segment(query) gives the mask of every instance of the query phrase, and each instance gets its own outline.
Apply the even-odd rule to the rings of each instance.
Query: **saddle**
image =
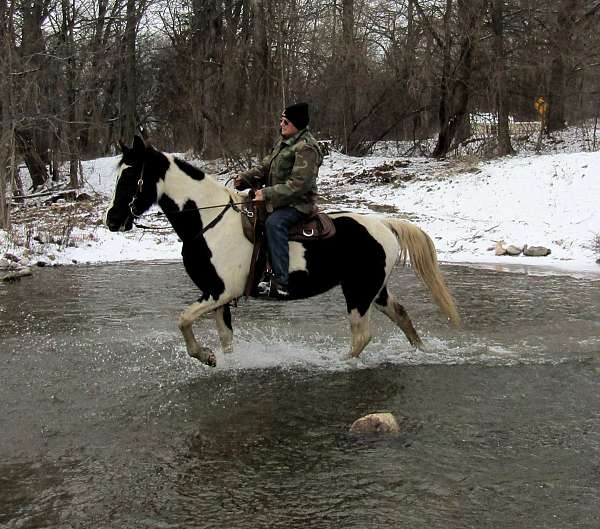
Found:
[[[266,270],[268,265],[266,248],[265,223],[268,215],[264,202],[257,203],[253,201],[253,193],[250,194],[241,207],[242,213],[242,224],[245,237],[254,245],[249,274],[244,293],[246,297],[256,295],[258,283]],[[289,232],[289,240],[302,242],[329,238],[335,235],[336,230],[333,221],[325,212],[317,212],[302,221],[290,227]]]

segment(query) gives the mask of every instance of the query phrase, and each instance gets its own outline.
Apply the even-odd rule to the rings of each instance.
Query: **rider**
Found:
[[[236,189],[241,190],[251,187],[257,189],[254,201],[264,201],[269,214],[266,221],[266,236],[270,254],[273,277],[270,284],[260,284],[263,295],[283,299],[289,298],[288,282],[289,278],[289,256],[288,231],[291,226],[311,215],[315,210],[315,201],[317,190],[317,176],[323,157],[317,141],[308,129],[309,119],[308,103],[297,103],[289,106],[282,113],[280,123],[281,136],[276,143],[271,153],[263,159],[261,164],[237,176],[235,182]]]

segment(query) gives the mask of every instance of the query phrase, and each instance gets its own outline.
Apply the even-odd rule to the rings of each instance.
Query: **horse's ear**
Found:
[[[140,136],[136,135],[134,136],[133,145],[133,151],[137,154],[142,156],[145,152],[146,147],[144,141]]]

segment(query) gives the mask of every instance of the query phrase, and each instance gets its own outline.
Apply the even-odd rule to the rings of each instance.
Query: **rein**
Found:
[[[197,211],[206,209],[223,208],[223,210],[206,226],[202,230],[199,234],[200,235],[212,228],[222,219],[228,209],[231,208],[240,213],[250,216],[250,212],[246,212],[237,207],[237,206],[245,204],[244,202],[234,202],[230,197],[230,202],[226,204],[222,204],[195,208],[190,208],[173,212],[173,214],[179,214],[192,211]],[[139,228],[146,230],[170,230],[173,228],[160,226],[150,226],[134,222],[134,225]],[[139,218],[142,216],[134,215],[134,218]]]
[[[234,203],[231,197],[229,203],[225,205],[223,209],[207,226],[203,227],[202,231],[194,238],[196,238],[215,226],[223,217],[229,208],[231,208],[241,213],[240,209],[236,207],[236,203]],[[200,209],[208,209],[208,207],[203,208],[197,208]]]
[[[195,211],[218,208],[223,208],[219,214],[194,237],[194,240],[201,236],[207,231],[216,226],[223,217],[229,208],[241,214],[246,214],[251,217],[250,212],[245,212],[237,206],[246,204],[243,202],[234,202],[232,197],[230,196],[228,203],[208,206],[203,206],[195,208],[188,208],[172,212],[174,214],[180,214]],[[134,210],[134,204],[137,197],[142,191],[145,165],[144,163],[137,184],[137,189],[129,204],[130,213],[134,219],[140,218],[141,215],[136,214]],[[165,227],[155,227],[142,225],[134,222],[135,226],[147,230],[157,230],[170,229]]]
[[[241,211],[235,206],[244,205],[246,202],[234,202],[230,197],[230,202],[226,204],[221,204],[217,205],[200,207],[194,208],[188,208],[178,211],[172,213],[180,214],[193,211],[197,211],[207,209],[220,208],[224,208],[233,207],[234,210]]]

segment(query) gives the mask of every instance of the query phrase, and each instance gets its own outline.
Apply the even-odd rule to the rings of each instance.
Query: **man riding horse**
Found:
[[[317,141],[308,129],[309,119],[308,103],[299,103],[288,106],[282,113],[280,123],[281,135],[270,154],[263,159],[261,164],[237,176],[235,182],[236,189],[243,190],[248,188],[257,189],[254,200],[258,202],[264,201],[268,214],[266,222],[266,235],[273,275],[271,282],[265,281],[259,284],[259,293],[265,296],[286,300],[290,295],[288,286],[289,274],[289,261],[288,232],[290,227],[314,213],[318,173],[323,157]]]

